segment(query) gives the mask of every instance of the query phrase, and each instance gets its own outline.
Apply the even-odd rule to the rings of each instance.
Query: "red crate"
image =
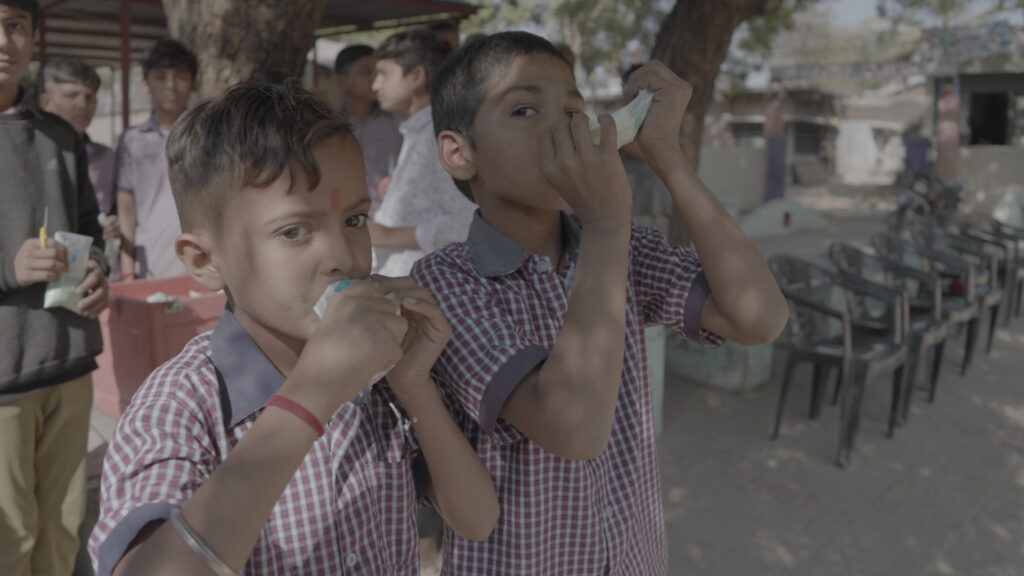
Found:
[[[96,358],[98,369],[93,373],[94,393],[94,406],[116,418],[123,412],[134,393],[153,370],[179,353],[187,342],[195,336],[213,328],[220,318],[226,299],[224,293],[211,293],[200,285],[189,275],[171,278],[115,283],[110,286],[110,306],[100,316],[104,348],[104,352]],[[146,303],[145,298],[158,292],[177,297],[175,301],[164,303]],[[203,294],[192,298],[190,291]]]

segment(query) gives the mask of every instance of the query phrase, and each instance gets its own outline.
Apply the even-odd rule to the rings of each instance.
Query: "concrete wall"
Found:
[[[1015,193],[1020,203],[1024,205],[1024,148],[1008,146],[974,146],[961,147],[957,167],[957,179],[964,184],[964,201],[961,208],[966,212],[986,217],[992,215],[1008,193]]]
[[[763,202],[764,190],[764,150],[745,148],[716,148],[704,147],[701,151],[701,158],[699,170],[699,176],[717,198],[729,207],[727,200],[731,199],[738,213],[742,214],[755,208]]]

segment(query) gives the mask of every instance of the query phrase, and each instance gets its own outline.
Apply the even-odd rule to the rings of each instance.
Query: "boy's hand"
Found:
[[[282,392],[288,397],[298,401],[324,422],[330,418],[342,403],[350,400],[376,376],[390,370],[402,357],[402,343],[408,329],[408,321],[396,313],[397,304],[374,286],[372,281],[364,280],[332,296],[323,318],[305,345],[297,363]]]
[[[394,295],[394,302],[402,307],[402,313],[410,325],[402,345],[404,352],[400,361],[388,372],[388,380],[392,387],[399,391],[406,386],[429,381],[430,370],[451,337],[451,326],[430,292],[417,284],[410,277],[392,278],[374,275],[373,280],[381,293]]]
[[[683,118],[693,93],[692,86],[680,78],[659,60],[652,60],[631,74],[627,83],[624,87],[624,95],[631,99],[636,96],[639,90],[645,88],[653,92],[652,105],[637,137],[637,142],[648,162],[652,162],[658,154],[673,154],[676,159],[681,153],[679,137]]]
[[[107,306],[109,296],[107,278],[97,263],[93,260],[89,260],[87,266],[87,273],[83,281],[76,288],[76,293],[83,297],[77,304],[82,317],[91,318],[97,317]]]
[[[120,225],[117,215],[112,214],[106,216],[103,225],[103,239],[109,239],[120,237]]]
[[[66,247],[52,240],[48,241],[45,249],[41,248],[39,238],[30,238],[24,242],[15,255],[14,262],[15,278],[20,287],[25,287],[40,282],[49,282],[57,279],[60,273],[66,271],[68,263]]]
[[[600,116],[601,138],[598,146],[593,145],[587,118],[584,114],[577,114],[544,129],[539,137],[539,148],[541,168],[548,181],[567,203],[582,221],[612,218],[629,220],[632,208],[632,200],[627,177],[616,147],[616,128],[611,116],[606,114]]]

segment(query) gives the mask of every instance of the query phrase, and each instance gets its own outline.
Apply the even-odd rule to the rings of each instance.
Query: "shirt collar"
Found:
[[[151,112],[150,117],[143,123],[138,128],[140,132],[150,132],[154,131],[159,132],[162,136],[163,130],[158,123],[155,118],[155,112]]]
[[[432,126],[432,114],[430,106],[426,106],[412,115],[401,123],[399,127],[400,132],[405,135],[411,132],[417,132],[428,126]]]
[[[465,243],[477,273],[483,277],[494,277],[507,275],[520,268],[531,256],[531,252],[504,236],[488,224],[477,209]],[[580,227],[578,222],[572,215],[561,211],[561,218],[563,245],[563,252],[567,254],[574,262],[579,249]]]
[[[229,427],[232,427],[256,411],[264,407],[269,398],[278,391],[286,379],[269,360],[240,324],[231,309],[230,305],[226,305],[221,317],[211,336],[212,357],[219,379],[226,390],[230,405],[230,418]]]

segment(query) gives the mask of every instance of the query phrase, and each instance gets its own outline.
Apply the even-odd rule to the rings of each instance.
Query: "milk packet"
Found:
[[[81,313],[77,304],[82,297],[75,292],[76,288],[84,279],[87,273],[87,267],[93,240],[91,237],[63,231],[58,231],[53,235],[52,240],[64,246],[67,251],[68,267],[57,279],[48,283],[44,298],[44,308],[63,307],[76,313]]]
[[[621,148],[635,139],[653,102],[653,92],[646,89],[641,89],[635,98],[625,106],[617,110],[611,114],[617,128],[617,148]],[[600,124],[596,118],[591,118],[589,122],[590,134],[595,145],[599,144],[601,129]]]
[[[329,284],[322,295],[318,299],[313,308],[318,317],[322,319],[325,315],[328,302],[331,296],[355,284],[355,282],[348,280],[343,280]]]

